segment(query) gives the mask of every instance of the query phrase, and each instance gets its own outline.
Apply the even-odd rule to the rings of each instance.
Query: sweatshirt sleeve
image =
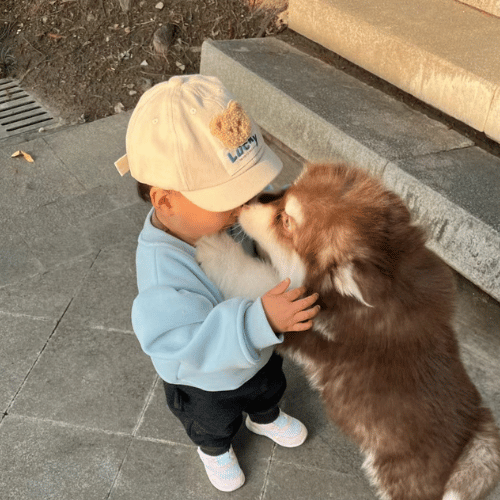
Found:
[[[144,352],[159,361],[174,361],[188,365],[198,371],[206,373],[234,368],[246,368],[258,363],[260,350],[282,342],[282,337],[278,338],[271,328],[267,320],[260,300],[250,301],[243,298],[234,298],[215,305],[204,295],[166,286],[155,286],[147,289],[138,295],[134,302],[132,310],[132,319],[134,330]]]

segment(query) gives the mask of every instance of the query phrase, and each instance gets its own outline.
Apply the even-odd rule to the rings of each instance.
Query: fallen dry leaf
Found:
[[[21,150],[19,150],[17,151],[11,155],[12,158],[17,157],[22,157],[27,161],[31,163],[35,162],[34,161],[32,157],[27,153]]]

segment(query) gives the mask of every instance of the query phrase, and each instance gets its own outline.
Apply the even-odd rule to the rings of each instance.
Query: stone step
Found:
[[[207,41],[202,45],[201,72],[219,78],[263,128],[307,161],[315,161],[339,159],[361,166],[380,178],[404,199],[417,221],[427,227],[430,235],[429,246],[454,269],[500,302],[500,163],[500,159],[477,147],[467,138],[398,101],[315,58],[302,52],[275,38],[225,41]]]
[[[307,0],[289,0],[288,24],[291,29],[327,48],[412,95],[500,142],[500,19],[456,0]],[[472,0],[475,4],[488,3],[484,0]]]

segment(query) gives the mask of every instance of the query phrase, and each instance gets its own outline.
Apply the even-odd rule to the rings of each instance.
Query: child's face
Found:
[[[203,236],[214,234],[232,226],[236,221],[240,211],[241,207],[236,208],[225,212],[212,212],[201,208],[191,202],[179,192],[170,192],[168,196],[168,202],[155,204],[156,216],[174,235],[187,242],[193,244]]]
[[[203,236],[219,232],[232,226],[236,221],[241,207],[224,212],[212,212],[199,207],[191,202],[179,193],[180,198],[177,206],[181,213],[185,223],[185,227],[191,231],[193,235]]]

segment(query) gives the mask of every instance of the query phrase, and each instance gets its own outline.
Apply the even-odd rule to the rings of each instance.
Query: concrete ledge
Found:
[[[308,161],[341,159],[365,168],[383,179],[387,186],[403,197],[419,223],[427,227],[430,235],[430,246],[453,268],[499,301],[500,293],[500,160],[475,147],[468,139],[334,68],[274,38],[221,42],[206,41],[202,46],[201,73],[218,76],[262,127]]]
[[[480,131],[500,143],[500,107],[492,105],[495,94],[500,87],[500,60],[497,43],[500,38],[500,19],[486,14],[454,0],[411,0],[371,0],[289,0],[289,28],[324,46],[396,86]]]

